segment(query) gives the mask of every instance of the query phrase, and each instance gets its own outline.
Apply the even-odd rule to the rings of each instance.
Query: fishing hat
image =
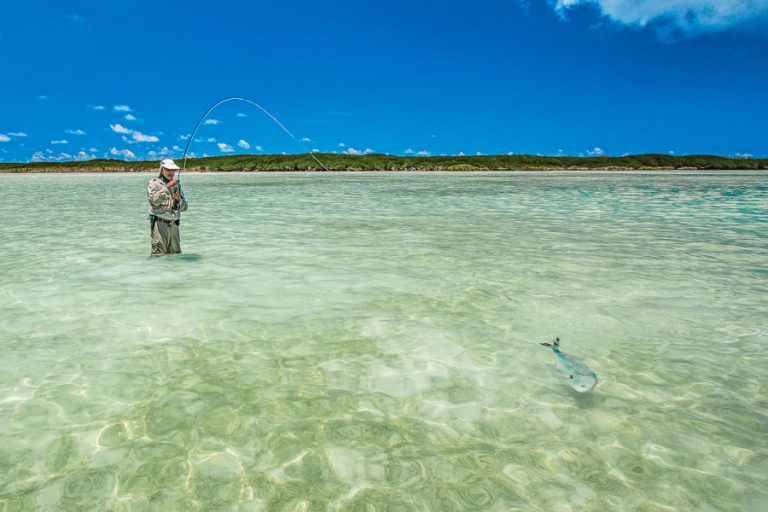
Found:
[[[163,169],[176,170],[180,170],[180,168],[176,165],[172,159],[168,158],[161,160],[161,170]]]

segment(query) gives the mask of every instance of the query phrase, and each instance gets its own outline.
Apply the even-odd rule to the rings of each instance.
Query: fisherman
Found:
[[[174,172],[180,169],[171,158],[161,160],[159,176],[148,183],[147,193],[149,204],[149,215],[151,230],[151,256],[160,256],[168,254],[181,253],[179,228],[180,220],[180,212],[187,210],[188,205],[178,179],[174,177]]]

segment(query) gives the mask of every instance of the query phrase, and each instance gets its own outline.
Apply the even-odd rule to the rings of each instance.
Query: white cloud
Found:
[[[12,139],[7,135],[3,134],[0,134],[0,142],[8,142]]]
[[[587,154],[590,156],[603,156],[605,153],[603,149],[599,147],[595,147],[595,148],[591,150],[587,150]]]
[[[342,142],[338,144],[338,147],[342,147],[340,148],[346,147],[346,144]]]
[[[233,147],[227,144],[222,142],[223,143],[218,143],[217,145],[220,151],[226,153],[234,152],[234,148]]]
[[[320,151],[319,149],[315,148],[314,148],[310,151],[313,153],[319,153]]]
[[[477,151],[476,154],[476,156],[485,156],[484,153],[483,153],[479,151]]]
[[[131,114],[126,114],[124,117],[124,119],[128,121],[132,121],[136,120],[136,117]]]
[[[109,125],[112,130],[117,133],[126,134],[130,134],[134,131],[132,130],[122,126],[122,125],[118,123],[114,125],[111,124]]]
[[[80,129],[74,130],[69,129],[64,132],[68,134],[79,135],[86,135],[86,132]]]
[[[464,152],[462,151],[461,151],[456,155],[459,156],[466,156]]]
[[[415,154],[418,156],[431,156],[431,154],[430,152],[425,150],[422,150],[418,152]]]
[[[138,142],[159,142],[159,137],[151,135],[146,135],[138,131],[135,131],[131,134],[133,139]]]
[[[177,145],[173,145],[172,148],[175,151],[181,151],[182,149],[181,147]]]
[[[506,154],[509,156],[514,155],[515,153],[511,151]]]
[[[113,146],[110,150],[110,154],[117,156],[122,156],[127,159],[132,159],[136,158],[136,155],[131,151],[127,149],[118,150],[114,147]]]
[[[365,155],[369,154],[374,153],[373,149],[368,148],[364,150],[359,150],[353,147],[349,147],[346,151],[342,152],[352,155]]]
[[[221,124],[221,121],[220,121],[216,119],[206,119],[204,122],[205,125],[216,125]]]
[[[213,143],[217,142],[216,141],[216,139],[212,137],[210,137],[206,139],[206,142]]]
[[[53,144],[68,144],[68,142],[66,139],[62,139],[60,140],[51,140],[50,143]]]
[[[90,155],[84,151],[79,151],[77,155],[75,157],[76,160],[89,160],[94,158],[94,156]]]
[[[98,151],[98,149],[94,147],[90,147],[92,148],[89,148],[89,151],[93,153],[94,153]]]
[[[312,142],[312,140],[308,137],[303,137],[299,140],[302,142]]]
[[[191,134],[183,134],[185,135],[180,135],[179,138],[181,140],[188,140],[190,138]]]
[[[589,4],[598,8],[604,16],[615,22],[625,25],[642,27],[656,24],[661,36],[670,37],[676,29],[688,34],[693,34],[708,31],[716,31],[747,24],[752,21],[768,16],[768,0],[667,0],[663,1],[655,0],[555,0],[554,5],[557,12],[562,15],[576,6]]]
[[[248,149],[250,148],[250,144],[246,141],[242,139],[237,142],[237,146],[244,149]]]
[[[236,115],[236,117],[247,117],[247,115],[245,113],[239,112]]]
[[[263,146],[259,145],[257,145],[252,148],[256,150],[257,151],[262,152],[264,151]]]
[[[753,155],[754,154],[746,153],[736,153],[734,156],[734,158],[739,159],[750,159],[754,158]]]
[[[89,108],[96,111],[105,110],[106,107],[102,106],[104,105],[90,105],[89,103],[88,108]]]
[[[38,99],[42,100],[46,100],[50,98],[49,97],[45,95],[40,95],[39,94]]]
[[[27,137],[28,135],[27,133],[23,132],[8,132],[7,136],[8,135],[14,137]]]
[[[415,152],[413,149],[409,148],[408,148],[404,151],[404,155],[405,154],[411,155],[416,153]]]
[[[130,106],[126,105],[116,105],[113,107],[114,111],[127,112],[131,112],[132,110]]]

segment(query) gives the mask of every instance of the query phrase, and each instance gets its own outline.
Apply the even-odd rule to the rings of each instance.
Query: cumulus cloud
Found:
[[[12,139],[7,135],[3,134],[0,134],[0,142],[8,142]]]
[[[117,133],[126,134],[131,134],[133,130],[127,128],[118,123],[114,124],[109,125],[112,130]]]
[[[8,135],[14,137],[27,137],[28,135],[27,133],[23,132],[8,132],[7,136]]]
[[[342,142],[341,141],[338,145],[338,147],[342,147],[340,148],[346,147],[346,144]]]
[[[424,150],[422,150],[418,152],[415,154],[418,156],[431,156],[431,152]]]
[[[237,146],[244,149],[248,149],[250,148],[250,144],[246,141],[242,139],[237,142]]]
[[[595,147],[595,148],[591,150],[587,150],[587,154],[590,156],[603,156],[605,153],[603,149],[599,147]]]
[[[210,137],[206,139],[206,142],[213,143],[217,142],[216,141],[216,139],[212,137]]]
[[[53,144],[68,144],[68,140],[64,139],[60,139],[62,140],[51,140],[50,143]]]
[[[133,111],[132,110],[130,106],[126,105],[116,105],[113,107],[114,111],[129,112]]]
[[[252,148],[256,150],[257,151],[262,152],[264,151],[263,146],[259,145],[257,145]]]
[[[96,111],[105,110],[106,107],[102,105],[90,105],[89,103],[88,108],[89,108]]]
[[[606,17],[612,21],[623,25],[640,27],[653,26],[658,29],[660,36],[669,37],[676,31],[688,34],[722,30],[748,24],[753,21],[761,19],[768,20],[768,0],[666,0],[662,2],[657,0],[555,0],[553,4],[557,12],[564,16],[568,10],[580,5],[590,5],[595,7]]]
[[[79,135],[86,135],[86,132],[80,129],[74,130],[69,129],[64,132],[68,134]]]
[[[221,152],[228,153],[234,152],[234,148],[231,146],[227,144],[222,142],[217,144],[218,147]]]
[[[312,140],[308,137],[303,137],[299,140],[302,142],[312,142]]]
[[[369,154],[374,153],[373,149],[368,148],[364,150],[359,150],[353,147],[349,147],[344,153],[352,155],[365,155]]]
[[[216,119],[206,119],[204,122],[205,125],[217,125],[221,123],[222,122]]]
[[[146,135],[138,131],[133,131],[132,136],[133,140],[140,142],[159,142],[159,137],[151,135]]]
[[[415,151],[413,149],[409,148],[407,148],[404,152],[404,154],[410,155],[415,154]]]
[[[310,151],[313,153],[320,153],[320,150],[316,148],[314,148]]]
[[[136,158],[136,156],[131,150],[125,149],[119,150],[114,147],[113,146],[110,150],[110,154],[117,156],[122,156],[127,159],[132,159]]]
[[[136,120],[136,117],[131,114],[126,114],[124,117],[124,119],[128,121],[132,121]]]

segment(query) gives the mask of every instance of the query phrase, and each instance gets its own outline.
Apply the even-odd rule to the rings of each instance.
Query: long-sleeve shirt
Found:
[[[150,181],[147,189],[147,193],[149,204],[149,214],[165,220],[174,221],[180,219],[180,212],[188,210],[188,204],[181,189],[180,185],[171,190],[166,188],[166,183],[158,177]],[[174,209],[172,193],[177,188],[180,193],[180,200]]]

